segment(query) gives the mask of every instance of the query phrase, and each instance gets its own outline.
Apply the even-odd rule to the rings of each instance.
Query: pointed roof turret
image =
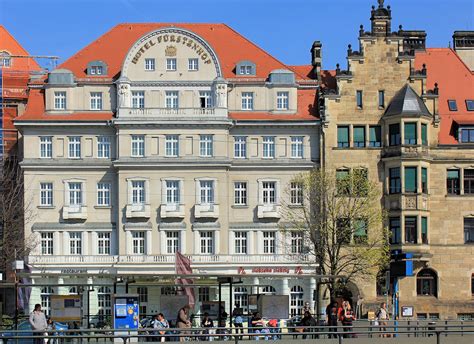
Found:
[[[417,115],[432,116],[421,98],[417,94],[410,85],[407,84],[401,88],[392,99],[385,112],[384,117],[389,116],[397,115],[408,116],[419,116]]]

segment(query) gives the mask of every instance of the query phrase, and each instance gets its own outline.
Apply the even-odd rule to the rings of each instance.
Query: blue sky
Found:
[[[370,10],[372,5],[377,5],[377,0],[0,0],[0,21],[20,42],[31,54],[56,55],[63,61],[117,24],[125,22],[224,22],[286,64],[293,65],[310,63],[310,48],[314,40],[321,40],[323,44],[323,68],[333,68],[338,61],[344,65],[348,42],[357,47],[357,36],[360,23],[368,30],[370,26]],[[419,29],[428,31],[428,47],[447,47],[455,30],[474,30],[474,5],[472,0],[393,0],[384,2],[392,7],[392,31],[397,30],[400,23],[404,29]]]

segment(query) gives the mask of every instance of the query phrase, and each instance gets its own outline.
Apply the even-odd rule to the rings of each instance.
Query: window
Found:
[[[421,135],[422,145],[428,145],[427,128],[427,124],[421,124]]]
[[[247,137],[245,136],[235,136],[234,139],[234,157],[237,158],[246,158],[246,149]]]
[[[450,169],[452,170],[447,170],[447,193],[453,195],[459,195],[460,193],[460,171],[457,169]]]
[[[42,233],[41,234],[41,254],[44,255],[53,255],[54,253],[54,246],[53,233],[51,232],[44,232]]]
[[[276,182],[262,182],[262,196],[263,204],[276,204]]]
[[[295,205],[302,205],[303,203],[303,184],[298,182],[291,182],[290,185],[290,204]]]
[[[139,297],[139,302],[142,303],[147,303],[148,301],[148,288],[146,287],[137,287],[137,293]]]
[[[437,297],[437,275],[433,270],[429,269],[422,269],[417,275],[417,295],[422,296],[433,296]]]
[[[65,110],[66,108],[66,92],[64,91],[58,91],[54,92],[54,109],[57,110]]]
[[[448,100],[448,107],[450,111],[458,111],[457,104],[456,100]]]
[[[464,169],[464,194],[474,194],[474,169]]]
[[[177,135],[166,135],[165,138],[165,155],[168,157],[178,157],[179,153],[179,136]]]
[[[392,244],[400,244],[401,242],[401,233],[400,218],[396,217],[394,217],[389,219],[389,226],[390,234],[389,243]]]
[[[303,233],[299,232],[291,232],[291,242],[290,247],[292,255],[293,254],[299,254],[303,253]]]
[[[199,68],[198,59],[196,58],[189,58],[188,61],[188,70],[191,71],[197,71]]]
[[[153,58],[145,58],[145,70],[148,71],[154,71],[155,69],[155,59]]]
[[[242,101],[241,108],[243,110],[253,110],[253,92],[242,92],[241,101]]]
[[[90,109],[93,110],[102,110],[102,92],[91,92],[90,95]]]
[[[266,158],[275,158],[275,137],[271,136],[264,136],[263,139],[263,157]]]
[[[169,254],[174,254],[180,250],[179,243],[179,232],[177,231],[167,231],[166,234],[166,252]]]
[[[265,286],[262,290],[260,294],[267,295],[276,295],[276,289],[272,286]]]
[[[361,90],[357,90],[356,93],[356,99],[357,107],[360,109],[364,108],[363,107],[363,91]]]
[[[201,91],[199,92],[200,102],[200,107],[203,108],[212,108],[212,101],[211,92],[209,91]]]
[[[214,232],[212,231],[201,231],[200,234],[200,253],[203,254],[214,254]]]
[[[365,127],[361,126],[355,126],[353,129],[353,143],[354,147],[365,147]]]
[[[198,290],[198,298],[199,302],[205,302],[210,301],[210,288],[208,287],[199,287]]]
[[[111,184],[109,183],[97,183],[97,205],[100,206],[110,206],[110,196]]]
[[[40,206],[53,206],[53,184],[51,183],[40,183]]]
[[[378,93],[378,104],[379,108],[384,108],[385,106],[385,97],[384,90],[379,90]]]
[[[44,312],[45,316],[50,316],[51,310],[51,295],[55,293],[52,287],[46,286],[41,289],[41,293],[40,294],[42,311]]]
[[[417,244],[417,217],[413,216],[406,216],[405,219],[405,243]]]
[[[69,235],[69,242],[70,254],[73,255],[81,255],[82,253],[82,233],[80,232],[70,232]]]
[[[166,61],[166,70],[169,71],[176,71],[177,69],[177,59],[175,58],[167,58]]]
[[[401,144],[400,128],[400,124],[393,124],[389,125],[389,145],[392,146],[396,146]]]
[[[110,248],[111,246],[111,233],[105,232],[100,232],[97,234],[98,238],[98,254],[101,255],[109,255],[111,252]]]
[[[364,168],[356,168],[355,170],[354,168],[351,177],[350,185],[353,195],[357,197],[363,197],[367,196],[369,187],[368,174],[368,170]]]
[[[132,108],[138,108],[143,109],[145,106],[145,92],[143,91],[132,91]]]
[[[302,314],[302,313],[304,302],[303,297],[304,299],[304,291],[302,287],[300,286],[295,286],[291,288],[290,293],[290,313],[291,317],[293,317]]]
[[[277,109],[280,110],[288,110],[289,108],[289,92],[277,92]]]
[[[77,136],[73,136],[68,138],[68,157],[71,158],[80,158],[81,156],[81,137]]]
[[[11,58],[10,54],[4,51],[2,52],[0,52],[0,67],[11,67]]]
[[[422,244],[428,244],[428,218],[426,217],[421,217],[421,238]]]
[[[141,205],[145,204],[145,181],[132,181],[132,204],[135,205]]]
[[[180,181],[178,180],[167,180],[166,183],[166,201],[167,205],[173,205],[180,204]]]
[[[381,147],[381,127],[379,126],[370,126],[369,129],[369,147]]]
[[[200,135],[200,156],[203,157],[212,157],[213,155],[213,135]]]
[[[351,190],[350,179],[349,170],[347,169],[340,169],[336,171],[336,180],[337,194],[340,195],[349,195]]]
[[[69,205],[72,206],[78,206],[82,205],[82,183],[78,182],[69,182],[68,184],[69,198]]]
[[[235,304],[239,305],[241,309],[242,307],[243,314],[247,314],[248,308],[248,292],[246,287],[235,287],[234,290],[234,294]]]
[[[421,181],[422,193],[428,193],[428,172],[427,168],[422,167],[421,170]]]
[[[363,244],[367,242],[367,222],[363,219],[356,219],[354,222],[353,242],[356,244]]]
[[[239,74],[242,75],[252,75],[252,66],[250,65],[241,65],[240,68]]]
[[[199,185],[200,187],[200,204],[214,204],[214,181],[210,180],[201,180]]]
[[[474,218],[470,217],[465,217],[464,220],[464,237],[465,243],[474,243]]]
[[[404,170],[405,184],[405,193],[417,193],[417,167],[405,167]]]
[[[247,183],[245,182],[235,182],[234,185],[234,204],[237,205],[246,205],[247,203]]]
[[[171,109],[177,109],[179,106],[179,96],[178,91],[166,91],[165,94],[165,100],[166,108]]]
[[[295,136],[291,137],[291,157],[294,158],[303,158],[303,145],[304,137],[302,136]]]
[[[467,111],[474,111],[474,100],[466,100],[466,105]]]
[[[143,231],[132,231],[132,254],[137,254],[141,255],[145,254],[145,232]]]
[[[404,144],[407,145],[416,145],[417,143],[417,127],[416,123],[405,123],[404,126]]]
[[[103,73],[103,66],[91,66],[90,70],[90,74],[93,75],[102,75]]]
[[[396,167],[398,168],[390,168],[389,171],[389,193],[392,194],[396,194],[401,192],[401,183],[400,172],[400,168]]]
[[[338,126],[337,129],[337,147],[342,148],[349,147],[349,126]]]
[[[474,143],[474,127],[464,127],[459,130],[460,133],[461,143]]]
[[[98,136],[97,139],[97,145],[98,155],[97,153],[98,158],[110,158],[111,139],[107,136]]]
[[[263,245],[264,253],[267,254],[275,254],[275,247],[276,239],[275,241],[276,235],[276,233],[274,232],[265,231],[264,233],[263,231]]]
[[[144,157],[145,153],[145,136],[143,135],[132,135],[131,140],[131,153],[132,157]]]
[[[40,139],[40,157],[43,158],[52,158],[52,136],[41,136]]]
[[[238,254],[247,254],[247,232],[234,232],[235,244],[235,253]]]
[[[97,295],[98,303],[97,302],[98,308],[98,314],[104,316],[111,316],[111,291],[109,287],[103,286],[98,289]],[[107,320],[111,320],[109,319],[104,319]]]

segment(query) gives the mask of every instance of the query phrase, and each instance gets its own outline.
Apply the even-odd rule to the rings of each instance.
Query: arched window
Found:
[[[1,51],[3,52],[0,52],[0,66],[7,67],[11,67],[11,57],[9,53],[5,51]]]
[[[46,316],[50,316],[51,308],[51,295],[54,294],[54,290],[52,287],[46,286],[41,289],[41,295],[40,293],[41,301],[41,305],[42,309]]]
[[[245,314],[248,310],[248,293],[247,288],[243,287],[235,287],[234,290],[234,297],[235,303],[238,303],[242,309]]]
[[[78,287],[76,286],[72,286],[74,287],[70,287],[69,290],[69,294],[73,295],[74,294],[78,294]]]
[[[276,293],[276,289],[272,286],[267,286],[263,288],[261,294],[268,295],[275,295]]]
[[[417,295],[424,296],[433,296],[437,297],[437,273],[430,269],[422,269],[417,275]]]
[[[98,300],[98,313],[99,315],[103,315],[110,316],[111,314],[111,291],[109,287],[101,286],[98,290],[97,296]]]
[[[303,299],[304,295],[304,291],[302,287],[297,285],[297,286],[292,287],[290,293],[290,314],[293,318],[293,316],[300,315],[302,312],[303,307],[304,303]]]

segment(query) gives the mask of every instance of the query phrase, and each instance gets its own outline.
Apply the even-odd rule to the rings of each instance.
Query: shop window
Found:
[[[422,269],[417,275],[417,295],[422,296],[433,296],[437,297],[437,274],[433,270],[429,269]]]

